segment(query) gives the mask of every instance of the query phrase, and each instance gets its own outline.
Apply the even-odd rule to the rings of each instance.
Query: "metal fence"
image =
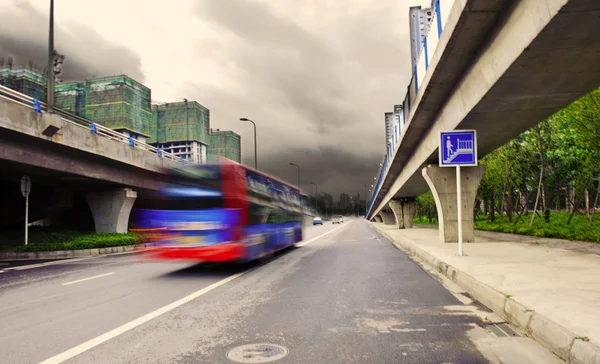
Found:
[[[410,120],[410,114],[414,107],[414,103],[417,98],[420,85],[422,85],[441,37],[445,25],[455,0],[435,0],[433,3],[433,15],[426,35],[422,43],[418,59],[412,71],[412,76],[404,98],[402,111],[398,116],[398,127],[393,127],[393,135],[380,169],[377,176],[376,181],[365,216],[367,218],[373,207],[375,201],[387,172],[401,141],[400,137],[402,133],[407,127],[406,123]]]
[[[90,132],[95,134],[99,137],[103,137],[129,145],[133,148],[156,154],[158,157],[182,163],[189,163],[172,153],[164,152],[157,148],[144,142],[137,140],[106,127],[95,123],[91,121],[70,113],[55,108],[56,114],[60,115],[61,119],[66,122],[79,125],[90,129]],[[0,98],[40,112],[47,112],[47,105],[44,103],[29,96],[0,85]]]

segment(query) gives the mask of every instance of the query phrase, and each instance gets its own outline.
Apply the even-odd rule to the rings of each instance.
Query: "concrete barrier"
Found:
[[[155,243],[146,243],[148,244],[131,245],[101,248],[74,250],[51,251],[33,252],[0,252],[0,260],[25,260],[48,259],[54,259],[71,258],[102,255],[134,251],[137,248],[150,247],[155,246]]]

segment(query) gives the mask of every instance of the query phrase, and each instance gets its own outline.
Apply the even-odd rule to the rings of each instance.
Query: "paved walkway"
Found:
[[[550,239],[522,241],[508,237],[502,241],[491,239],[503,235],[488,235],[477,238],[475,243],[464,244],[463,249],[466,255],[461,257],[457,255],[457,244],[444,244],[439,242],[438,229],[431,228],[398,229],[394,226],[374,222],[373,226],[392,239],[424,260],[429,260],[438,266],[440,261],[454,268],[459,273],[463,272],[478,281],[501,293],[505,300],[496,307],[489,307],[496,310],[506,308],[507,297],[525,306],[527,312],[534,312],[570,331],[576,338],[583,338],[582,342],[589,340],[584,346],[593,352],[600,347],[600,255],[580,250],[573,243],[560,249]],[[570,351],[575,344],[572,339],[563,350]],[[594,359],[593,363],[600,362],[600,350]],[[529,330],[531,314],[524,329]],[[547,326],[543,331],[551,331]],[[544,338],[552,342],[552,338]],[[588,244],[582,243],[582,248]]]

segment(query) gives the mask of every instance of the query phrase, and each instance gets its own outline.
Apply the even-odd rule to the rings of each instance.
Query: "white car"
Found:
[[[333,217],[332,220],[332,224],[338,224],[342,222],[340,218],[338,217]]]

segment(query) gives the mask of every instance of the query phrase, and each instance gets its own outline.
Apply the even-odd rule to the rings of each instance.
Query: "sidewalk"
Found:
[[[591,252],[587,243],[582,243],[580,250],[573,241],[568,245],[548,239],[539,240],[531,237],[526,242],[503,235],[487,234],[483,237],[477,237],[475,243],[462,244],[466,256],[458,257],[456,244],[440,244],[437,228],[399,229],[395,226],[378,223],[370,223],[377,229],[393,241],[396,246],[415,255],[447,276],[485,305],[570,363],[600,363],[600,255]]]

